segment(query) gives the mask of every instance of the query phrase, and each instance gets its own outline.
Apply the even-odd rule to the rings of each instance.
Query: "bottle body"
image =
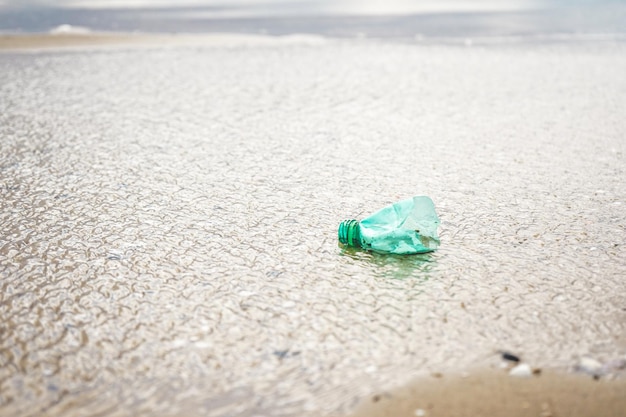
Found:
[[[362,248],[376,252],[398,254],[409,254],[424,253],[436,250],[439,245],[437,230],[439,223],[432,200],[424,195],[406,199],[386,207],[359,222],[352,220],[342,222],[339,228],[339,241],[345,245]]]

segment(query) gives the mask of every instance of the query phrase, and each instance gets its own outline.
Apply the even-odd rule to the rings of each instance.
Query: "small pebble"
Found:
[[[505,351],[502,351],[500,352],[503,360],[513,362],[519,363],[520,362],[520,358],[519,357],[515,355]]]
[[[286,350],[277,350],[272,353],[278,357],[278,358],[283,359],[288,356],[289,351],[288,349]]]
[[[582,357],[576,367],[577,371],[586,373],[595,377],[601,376],[603,372],[603,367],[601,363],[594,359],[587,357]]]
[[[516,377],[529,377],[534,373],[529,365],[525,363],[521,363],[510,370],[509,375]]]
[[[425,410],[421,409],[416,409],[414,413],[416,417],[422,417],[426,415],[426,414]]]

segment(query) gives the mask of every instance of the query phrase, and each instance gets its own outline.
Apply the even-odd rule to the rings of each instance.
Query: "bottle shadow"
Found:
[[[420,254],[405,255],[383,254],[356,248],[339,245],[340,249],[340,256],[346,257],[359,262],[368,266],[376,276],[388,279],[398,279],[400,280],[414,278],[412,279],[428,280],[432,271],[436,265],[436,252],[432,252]]]

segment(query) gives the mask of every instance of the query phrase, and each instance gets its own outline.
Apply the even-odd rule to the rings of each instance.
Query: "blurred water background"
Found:
[[[313,33],[337,37],[365,36],[391,38],[482,36],[533,36],[587,34],[623,34],[626,30],[626,3],[621,0],[411,0],[226,0],[186,0],[182,1],[164,0],[2,0],[0,4],[0,32],[44,32],[64,24],[88,28],[98,31],[126,31],[196,33],[217,32],[260,33],[274,35],[301,33]]]
[[[363,3],[285,3],[189,4],[190,10],[154,2],[123,10],[94,2],[4,2],[0,22],[3,31],[44,32],[63,23],[97,30],[180,31],[223,31],[277,34],[314,33],[306,36],[187,45],[0,51],[0,415],[294,416],[344,414],[369,392],[401,385],[420,375],[498,366],[498,349],[513,350],[535,366],[570,370],[583,355],[609,362],[626,354],[626,141],[626,48],[617,26],[594,26],[597,15],[613,23],[622,5],[612,2],[529,7],[536,3],[448,2],[474,10],[431,10],[435,3],[396,2],[399,12],[357,12]],[[335,228],[344,218],[360,218],[387,204],[417,194],[432,196],[442,221],[440,250],[427,256],[390,257],[339,248]],[[548,16],[560,14],[567,16],[568,30],[550,26]],[[429,33],[459,42],[421,42]],[[573,25],[576,9],[591,17]],[[322,17],[319,8],[346,6]],[[498,42],[468,42],[476,34]],[[272,17],[290,9],[296,17]],[[544,23],[515,26],[511,21]]]

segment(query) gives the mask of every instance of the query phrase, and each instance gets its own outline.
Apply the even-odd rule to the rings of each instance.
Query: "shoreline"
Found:
[[[225,46],[255,46],[296,43],[301,44],[316,45],[324,42],[327,38],[317,35],[299,34],[280,36],[275,36],[233,33],[214,33],[196,34],[158,33],[90,32],[88,33],[66,33],[60,34],[50,33],[0,34],[0,52],[30,51],[79,48],[84,47],[110,47],[122,46],[126,47],[177,46],[185,45],[190,46],[214,45]]]
[[[318,34],[300,33],[285,35],[251,34],[231,32],[183,33],[103,32],[77,32],[75,33],[0,33],[0,53],[9,52],[85,48],[120,47],[195,46],[266,46],[290,44],[318,45],[335,40],[369,40],[386,42],[391,40],[373,37],[330,37]],[[398,38],[396,42],[420,45],[436,45],[464,47],[526,44],[543,45],[573,42],[582,43],[626,42],[626,34],[602,34],[557,34],[547,35],[474,37],[470,38],[460,37],[425,37],[417,36],[412,39]]]
[[[65,34],[54,34],[40,33],[32,34],[0,34],[0,50],[43,49],[65,47],[89,46],[112,45],[142,43],[149,41],[150,37],[145,36],[119,33],[87,33]]]
[[[520,417],[554,417],[558,416],[581,417],[589,416],[602,417],[620,417],[626,409],[626,378],[604,378],[596,379],[590,375],[546,370],[538,374],[525,377],[510,376],[506,371],[486,370],[457,375],[434,374],[420,378],[406,386],[388,391],[375,392],[362,400],[349,417],[378,417],[389,416],[400,417],[495,416]]]

